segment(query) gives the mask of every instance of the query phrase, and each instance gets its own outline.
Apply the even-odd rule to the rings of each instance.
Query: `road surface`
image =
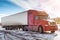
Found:
[[[59,30],[57,31],[56,32],[57,36],[53,39],[55,40],[60,40],[60,30]]]
[[[0,30],[0,40],[54,40],[54,39],[56,36],[55,32],[54,34],[44,33],[46,34],[41,34],[36,32],[26,31],[14,30]]]

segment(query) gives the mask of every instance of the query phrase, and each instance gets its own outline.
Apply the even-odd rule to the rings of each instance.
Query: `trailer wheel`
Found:
[[[55,31],[51,31],[51,33],[55,33]]]
[[[4,29],[9,30],[7,28]]]
[[[43,33],[43,29],[42,26],[39,26],[38,28],[38,32],[41,33]]]
[[[4,29],[9,30],[9,28],[7,27]]]
[[[26,27],[28,26],[24,26],[22,29],[24,30],[22,31],[28,31]]]

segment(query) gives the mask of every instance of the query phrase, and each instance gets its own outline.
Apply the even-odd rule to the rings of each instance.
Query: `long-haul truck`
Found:
[[[48,19],[49,17],[47,13],[43,11],[32,10],[28,10],[23,12],[22,12],[12,15],[4,17],[3,16],[1,20],[2,24],[2,27],[8,29],[6,30],[19,29],[21,28],[25,31],[36,31],[42,33],[46,31],[51,31],[51,33],[53,33],[58,29],[56,23],[55,22],[51,20],[50,22]]]

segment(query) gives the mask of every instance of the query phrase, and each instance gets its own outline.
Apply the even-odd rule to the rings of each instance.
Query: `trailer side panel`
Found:
[[[26,10],[25,12],[19,13],[13,15],[7,16],[2,18],[1,21],[3,26],[8,25],[28,25],[28,14]]]

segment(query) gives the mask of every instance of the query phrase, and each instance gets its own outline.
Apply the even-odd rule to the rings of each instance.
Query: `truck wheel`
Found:
[[[39,34],[40,33],[43,33],[43,29],[41,25],[38,29]]]
[[[55,33],[55,31],[51,31],[51,33]]]

